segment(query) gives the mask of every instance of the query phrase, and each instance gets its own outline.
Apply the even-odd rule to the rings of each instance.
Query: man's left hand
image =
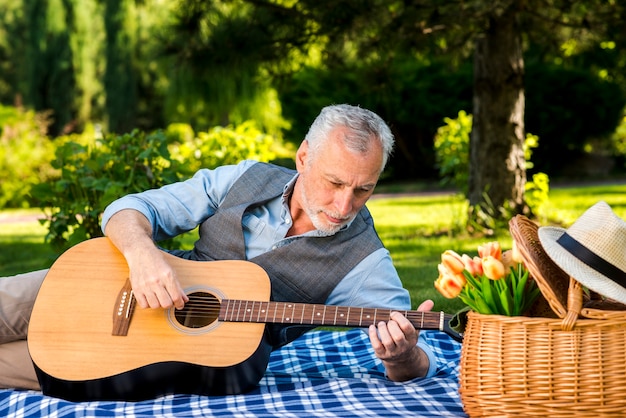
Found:
[[[377,326],[371,325],[369,329],[369,337],[376,356],[382,360],[390,380],[397,381],[403,381],[426,375],[429,367],[429,361],[427,356],[417,345],[419,332],[405,316],[398,312],[392,312],[388,322],[381,321]],[[418,311],[430,311],[434,305],[432,301],[427,300],[418,307]]]

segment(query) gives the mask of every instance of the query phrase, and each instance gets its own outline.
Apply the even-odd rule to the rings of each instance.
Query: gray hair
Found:
[[[317,150],[322,143],[328,138],[330,131],[338,127],[347,127],[351,132],[343,138],[346,145],[351,151],[364,152],[370,149],[372,137],[379,141],[383,150],[383,159],[381,173],[385,166],[394,148],[394,137],[389,127],[380,116],[370,110],[345,104],[325,106],[311,125],[305,139],[313,151]]]

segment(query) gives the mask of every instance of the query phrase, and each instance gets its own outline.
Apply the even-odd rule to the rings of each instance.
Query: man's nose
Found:
[[[353,202],[354,196],[353,191],[347,188],[345,188],[335,194],[335,205],[338,212],[341,216],[346,216],[350,214],[352,210],[353,206]]]

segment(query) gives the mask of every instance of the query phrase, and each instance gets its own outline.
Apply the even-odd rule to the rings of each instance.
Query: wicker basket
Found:
[[[460,368],[460,393],[465,411],[470,417],[491,416],[506,416],[519,417],[534,416],[557,417],[626,416],[626,307],[610,305],[613,311],[608,311],[598,302],[594,308],[583,308],[583,303],[591,302],[583,296],[582,286],[557,267],[543,251],[537,236],[537,226],[519,214],[510,221],[511,232],[530,271],[557,317],[510,317],[469,312],[462,350]]]

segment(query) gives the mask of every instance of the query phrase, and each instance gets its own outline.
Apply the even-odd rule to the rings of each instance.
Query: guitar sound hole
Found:
[[[220,301],[212,294],[205,292],[195,292],[188,295],[189,296],[189,300],[181,310],[175,310],[174,315],[179,324],[189,328],[201,328],[209,325],[216,321],[218,318],[220,306]]]

